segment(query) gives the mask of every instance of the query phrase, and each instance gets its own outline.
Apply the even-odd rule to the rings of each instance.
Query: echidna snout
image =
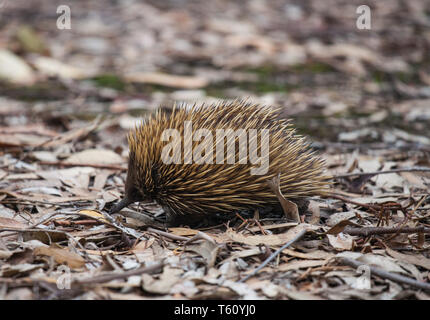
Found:
[[[134,160],[130,158],[129,163],[125,185],[125,195],[123,199],[119,202],[113,206],[109,212],[111,214],[118,212],[129,205],[135,202],[143,201],[144,197],[140,190],[135,186],[136,178],[135,169],[133,165],[134,164]]]

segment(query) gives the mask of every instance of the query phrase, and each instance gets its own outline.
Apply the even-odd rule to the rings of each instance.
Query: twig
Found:
[[[157,228],[164,228],[166,227],[166,223],[153,216],[148,215],[143,212],[138,212],[128,209],[126,210],[122,210],[120,214],[123,216],[137,220],[144,223],[145,225],[150,226]]]
[[[199,239],[205,240],[211,243],[212,244],[216,245],[216,243],[210,236],[203,232],[199,231],[198,233],[193,236],[193,237],[189,239],[184,243],[184,247],[189,244],[196,241],[197,240],[201,240]]]
[[[385,234],[402,233],[423,233],[430,234],[430,229],[423,226],[417,227],[374,227],[354,228],[348,227],[343,230],[344,233],[355,236],[365,236]]]
[[[267,235],[267,233],[264,229],[260,223],[258,219],[255,219],[255,223],[256,223],[260,231],[263,235]]]
[[[419,171],[424,172],[430,172],[430,168],[426,167],[414,167],[412,168],[402,168],[387,170],[383,171],[365,172],[346,173],[346,174],[333,175],[333,178],[342,178],[354,176],[372,175],[387,174],[391,173],[410,172],[415,172]]]
[[[51,213],[46,216],[42,217],[42,219],[32,225],[27,228],[31,229],[36,228],[38,225],[43,224],[50,220],[53,217],[57,215],[76,215],[76,213],[74,212],[70,212],[59,211]]]
[[[146,214],[140,213],[135,212],[128,210],[120,213],[124,216],[138,220],[150,225],[158,227],[162,227],[162,225],[153,220],[153,217],[150,218],[145,215]],[[155,233],[157,234],[173,240],[180,241],[188,241],[189,239],[190,238],[175,235],[167,232],[156,229],[151,227],[147,227],[146,231],[149,232]],[[111,222],[112,217],[108,216],[110,217],[109,219]]]
[[[86,220],[73,221],[65,220],[56,220],[55,219],[54,224],[61,226],[65,226],[65,227],[78,225],[89,225],[100,224],[102,223],[98,220],[92,219],[88,219]]]
[[[302,275],[297,278],[297,282],[298,281],[302,280],[309,276],[309,274],[310,274],[316,271],[330,271],[339,270],[344,271],[342,270],[348,269],[348,266],[329,266],[325,265],[327,266],[314,267],[314,268],[311,267],[306,270]]]
[[[189,240],[190,239],[182,236],[175,235],[167,232],[166,232],[149,227],[147,229],[148,232],[152,232],[170,239],[180,241],[185,241],[185,242]]]
[[[343,196],[332,193],[331,193],[327,195],[328,197],[336,199],[349,203],[356,205],[376,211],[374,210],[376,210],[380,208],[380,206],[376,206],[371,204],[367,204],[354,201],[344,197]]]
[[[91,284],[104,283],[113,280],[118,279],[122,279],[127,278],[131,276],[138,275],[155,271],[159,269],[164,265],[164,261],[160,261],[150,266],[138,268],[138,269],[131,270],[120,273],[114,273],[101,275],[97,276],[93,276],[89,278],[80,280],[76,279],[73,282],[73,284],[84,284],[82,285]]]
[[[0,201],[1,204],[14,204],[29,205],[33,205],[36,203],[43,205],[48,205],[60,207],[60,204],[51,202],[34,200],[29,200],[11,199],[5,199]]]
[[[250,274],[246,276],[237,282],[242,283],[246,281],[255,275],[271,261],[281,253],[282,251],[290,246],[304,236],[307,231],[306,229],[302,229],[296,236],[277,250],[272,254],[257,268]]]
[[[69,163],[63,162],[39,161],[41,162],[37,162],[41,165],[46,165],[72,167],[91,167],[103,169],[108,169],[112,170],[125,171],[128,169],[122,166],[118,166],[105,164],[101,164],[81,163]]]
[[[144,238],[143,234],[134,229],[123,226],[120,222],[116,221],[112,216],[106,213],[102,212],[103,217],[109,222],[109,224],[122,232],[137,239],[141,239],[143,236]],[[95,219],[104,223],[104,224],[108,224],[107,223],[102,221],[102,220],[95,218]]]
[[[346,265],[350,266],[354,268],[358,268],[359,266],[363,265],[367,266],[370,270],[370,274],[399,283],[407,284],[413,287],[425,290],[426,291],[430,291],[430,283],[421,282],[407,277],[392,273],[386,271],[378,268],[373,267],[355,260],[347,258],[341,257],[336,258],[342,263]]]
[[[34,228],[24,228],[26,229],[20,228],[7,227],[5,228],[0,228],[0,232],[6,231],[17,232],[39,232],[52,233],[63,234],[68,238],[71,240],[84,251],[85,251],[85,249],[79,241],[78,241],[71,235],[67,232],[59,230],[44,229]]]

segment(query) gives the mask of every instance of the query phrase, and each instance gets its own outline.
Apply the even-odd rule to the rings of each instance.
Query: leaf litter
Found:
[[[0,299],[140,299],[144,298],[209,299],[430,299],[430,271],[429,239],[430,229],[430,138],[428,134],[430,70],[425,62],[425,49],[429,41],[422,28],[425,24],[423,1],[372,3],[372,8],[385,23],[375,20],[371,34],[355,30],[355,4],[349,1],[336,0],[327,5],[314,0],[301,3],[278,1],[265,2],[255,1],[245,9],[235,2],[185,3],[181,11],[171,2],[160,5],[152,1],[120,3],[112,10],[77,1],[74,10],[91,10],[93,19],[77,14],[74,32],[68,38],[43,26],[52,22],[52,5],[43,0],[37,0],[38,23],[28,23],[30,12],[24,2],[9,2],[3,14],[0,63]],[[329,171],[334,177],[331,197],[310,199],[305,207],[285,199],[273,181],[273,187],[285,211],[279,215],[258,212],[248,216],[238,213],[226,223],[192,228],[186,225],[174,228],[150,227],[134,216],[106,215],[107,210],[122,196],[128,155],[126,132],[160,106],[168,108],[173,100],[189,102],[213,102],[220,98],[246,97],[252,101],[282,107],[284,117],[292,117],[300,133],[311,136],[314,148],[326,159]],[[163,217],[163,211],[152,202],[130,207],[130,211]],[[407,23],[398,16],[408,15]],[[144,47],[145,59],[139,54]]]

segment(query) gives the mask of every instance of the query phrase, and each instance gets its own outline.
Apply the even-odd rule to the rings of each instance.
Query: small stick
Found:
[[[375,211],[380,207],[374,205],[357,202],[344,197],[340,195],[330,193],[329,195],[328,193],[328,197],[336,199],[349,203],[363,207]]]
[[[417,227],[374,227],[354,228],[348,227],[343,230],[344,233],[355,236],[365,236],[386,234],[401,233],[423,233],[430,234],[430,229],[423,226]]]
[[[152,232],[170,239],[178,241],[185,241],[185,242],[189,240],[190,239],[182,236],[175,235],[170,233],[155,229],[151,227],[148,227],[146,231],[148,232]]]
[[[132,270],[127,271],[120,273],[115,273],[105,274],[97,276],[93,276],[85,279],[79,280],[77,279],[73,281],[73,284],[92,284],[103,283],[111,281],[111,280],[128,278],[128,277],[145,273],[147,273],[158,270],[164,265],[164,261],[160,261],[150,266],[142,267]]]
[[[103,217],[109,222],[107,223],[102,221],[98,219],[95,219],[105,224],[108,224],[114,227],[119,230],[125,234],[133,237],[137,239],[139,239],[144,238],[142,233],[141,233],[134,229],[123,226],[120,222],[116,221],[112,216],[106,213],[102,212]]]
[[[200,239],[205,240],[215,245],[216,245],[216,243],[210,236],[203,232],[199,231],[198,233],[191,238],[187,240],[184,244],[184,247],[186,247],[186,245]]]
[[[48,221],[53,217],[56,215],[63,214],[72,214],[74,213],[64,212],[55,212],[51,213],[46,216],[42,217],[42,219],[32,225],[27,228],[31,229],[36,228],[38,225],[43,224]]]
[[[425,290],[430,292],[430,283],[427,283],[419,281],[400,275],[388,272],[384,270],[370,266],[368,265],[352,259],[341,257],[337,259],[342,263],[346,265],[350,266],[354,268],[358,268],[359,266],[363,265],[367,266],[370,270],[370,274],[373,274],[379,277],[393,281],[399,283],[407,284],[413,287]]]
[[[5,228],[0,228],[0,232],[6,231],[17,232],[44,232],[49,234],[50,233],[64,234],[67,238],[71,240],[84,251],[85,251],[85,249],[80,242],[75,239],[70,233],[64,231],[58,230],[45,229],[33,228],[27,228],[21,229],[23,228],[17,228],[7,227]]]
[[[41,162],[37,162],[41,165],[46,165],[72,167],[91,167],[103,169],[108,169],[112,170],[125,171],[127,170],[127,168],[120,166],[111,165],[105,164],[101,164],[81,163],[69,163],[58,161],[60,162],[43,161],[39,161]]]
[[[405,172],[430,172],[430,168],[426,167],[415,167],[411,168],[401,168],[388,170],[384,171],[364,172],[349,173],[336,175],[333,175],[334,178],[344,178],[353,176],[374,175]]]
[[[257,219],[255,219],[255,223],[256,223],[260,231],[263,235],[267,235],[267,233],[264,229],[260,223]]]
[[[282,251],[290,246],[304,236],[307,231],[306,229],[302,229],[296,236],[277,250],[272,254],[257,268],[250,274],[247,276],[243,278],[237,282],[242,283],[246,281],[255,275],[270,262],[279,255]]]
[[[89,219],[85,220],[74,221],[64,220],[55,220],[54,223],[55,224],[62,226],[66,226],[85,225],[89,225],[98,224],[102,223],[98,220],[92,219]]]
[[[311,268],[313,267],[308,268],[302,275],[297,278],[298,281],[301,280],[305,279],[307,276],[313,272],[318,271],[324,271],[343,270],[348,269],[348,266],[319,266],[321,267],[317,267]]]

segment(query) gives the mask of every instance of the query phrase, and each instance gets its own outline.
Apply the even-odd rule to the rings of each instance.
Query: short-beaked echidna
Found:
[[[305,138],[297,134],[289,121],[279,117],[280,113],[278,109],[242,101],[225,102],[217,104],[187,108],[174,107],[170,114],[160,111],[139,125],[129,133],[128,139],[130,151],[124,198],[112,208],[111,213],[117,212],[131,203],[141,201],[155,201],[164,208],[168,216],[183,215],[203,215],[233,212],[245,209],[257,208],[279,203],[277,196],[269,186],[268,181],[280,174],[280,188],[285,198],[294,200],[308,196],[324,194],[327,190],[328,178],[324,173],[325,165],[323,160],[314,154]],[[264,155],[267,161],[262,161]],[[261,159],[258,165],[256,159]]]

